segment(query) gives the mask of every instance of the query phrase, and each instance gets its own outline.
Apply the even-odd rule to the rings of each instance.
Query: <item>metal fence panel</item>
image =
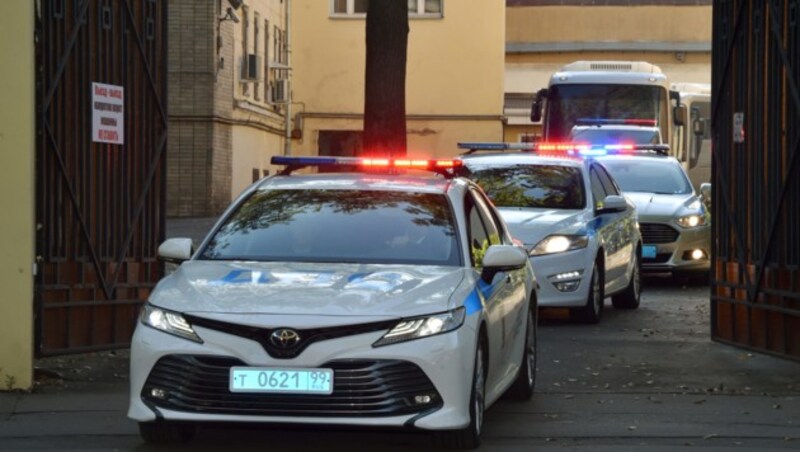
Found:
[[[160,269],[156,258],[157,246],[164,236],[165,157],[167,129],[166,100],[166,0],[42,0],[37,3],[37,160],[36,167],[37,207],[36,348],[38,356],[123,347],[128,347],[138,310],[159,277]],[[110,144],[93,141],[92,130],[93,113],[92,82],[124,87],[124,143]]]
[[[797,21],[800,0],[715,0],[713,11],[712,94],[713,164],[712,174],[714,203],[712,239],[714,243],[712,295],[712,336],[716,340],[800,360],[800,211],[800,159],[797,154],[800,140],[800,38]],[[742,115],[743,132],[738,134],[737,119]]]

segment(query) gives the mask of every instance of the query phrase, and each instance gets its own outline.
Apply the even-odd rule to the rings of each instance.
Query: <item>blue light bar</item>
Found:
[[[300,157],[278,156],[273,156],[271,159],[271,163],[275,165],[300,166],[312,166],[329,165],[344,164],[344,162],[340,162],[340,160],[345,158],[329,157]]]

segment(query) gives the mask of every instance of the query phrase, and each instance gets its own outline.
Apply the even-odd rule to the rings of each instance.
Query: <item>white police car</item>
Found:
[[[235,201],[192,256],[190,239],[169,239],[159,249],[161,257],[183,264],[158,284],[144,307],[132,341],[129,417],[139,422],[141,436],[150,442],[177,442],[191,439],[197,422],[286,423],[400,427],[430,430],[442,445],[476,448],[480,439],[484,410],[507,391],[518,399],[531,398],[535,380],[537,299],[535,279],[524,250],[514,244],[503,222],[478,185],[451,174],[458,161],[307,157],[274,157],[272,163],[286,165],[287,169],[252,186]],[[368,172],[300,174],[291,171],[306,166],[338,167],[370,168]],[[404,168],[434,170],[440,175],[396,174]]]
[[[642,270],[648,272],[670,272],[676,276],[686,276],[699,282],[707,281],[710,268],[711,229],[710,216],[700,196],[696,193],[685,171],[679,162],[673,157],[656,153],[642,153],[633,155],[610,155],[599,158],[626,194],[637,206],[640,228],[643,239]]]
[[[596,152],[588,147],[569,144],[460,143],[459,147],[471,150],[460,157],[464,164],[459,173],[474,180],[481,186],[500,212],[515,239],[525,243],[540,286],[539,307],[568,307],[573,320],[596,324],[602,316],[605,297],[611,296],[614,308],[633,309],[639,307],[641,291],[640,263],[642,247],[634,205],[622,196],[618,187],[603,166],[592,157]]]

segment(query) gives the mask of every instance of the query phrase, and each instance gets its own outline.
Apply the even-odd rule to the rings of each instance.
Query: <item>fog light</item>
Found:
[[[414,403],[418,405],[421,405],[428,404],[432,401],[432,397],[429,395],[418,395],[414,397]]]
[[[699,249],[692,250],[688,250],[683,253],[683,260],[699,260],[707,258],[706,254],[703,250]]]
[[[159,399],[163,399],[162,400],[167,398],[167,391],[164,390],[159,388],[152,388],[150,392],[151,396],[151,397]]]
[[[572,292],[578,290],[583,273],[582,269],[548,276],[549,281],[555,286],[558,291],[563,292]]]

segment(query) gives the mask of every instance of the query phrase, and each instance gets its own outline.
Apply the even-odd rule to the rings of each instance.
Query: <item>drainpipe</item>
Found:
[[[291,23],[291,6],[292,0],[286,0],[285,17],[286,44],[287,72],[287,86],[285,112],[285,132],[284,155],[291,155],[291,115],[292,93],[292,78]]]

